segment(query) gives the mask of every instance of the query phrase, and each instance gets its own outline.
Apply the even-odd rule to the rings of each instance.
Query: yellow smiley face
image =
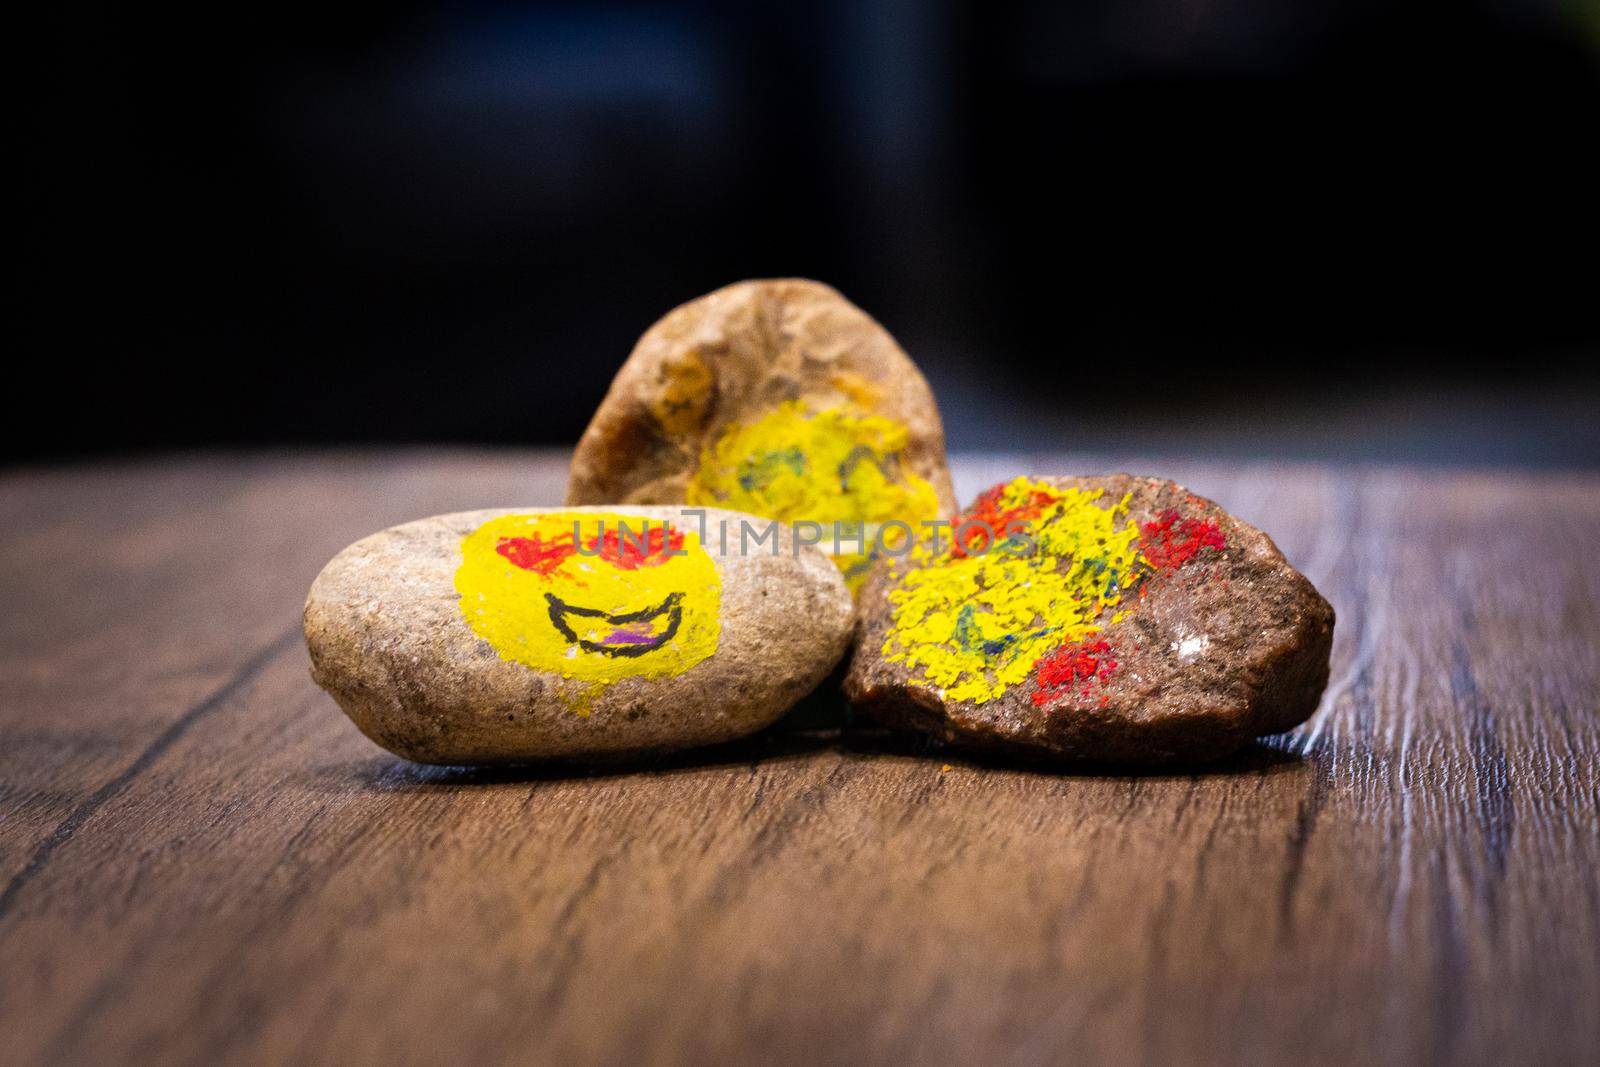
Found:
[[[908,470],[900,460],[910,437],[905,425],[884,416],[864,413],[850,406],[811,411],[796,401],[786,401],[751,423],[730,425],[703,453],[697,470],[685,494],[690,504],[717,506],[787,522],[808,521],[821,524],[825,532],[819,548],[831,554],[854,592],[864,579],[871,562],[867,552],[850,550],[873,542],[882,524],[898,520],[914,530],[940,512],[933,485]],[[840,550],[834,553],[832,539],[836,524],[841,529]]]
[[[504,516],[486,522],[462,539],[462,561],[453,579],[462,614],[473,631],[505,659],[538,670],[605,685],[628,677],[657,678],[676,676],[715,653],[718,644],[721,585],[718,570],[696,534],[657,520],[611,513],[555,512]]]

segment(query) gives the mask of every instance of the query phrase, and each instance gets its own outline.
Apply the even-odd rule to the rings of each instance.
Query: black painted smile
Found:
[[[656,606],[638,611],[614,614],[595,609],[568,604],[551,592],[544,594],[548,603],[551,622],[560,633],[585,651],[611,656],[636,657],[657,649],[671,641],[681,626],[683,592],[673,592]],[[615,629],[598,641],[581,638],[571,624],[573,618],[598,620]],[[664,628],[657,628],[664,621]]]

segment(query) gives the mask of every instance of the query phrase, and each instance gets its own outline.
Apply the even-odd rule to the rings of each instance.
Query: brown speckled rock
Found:
[[[844,685],[851,702],[888,726],[919,730],[954,744],[1043,757],[1149,765],[1200,762],[1222,756],[1253,738],[1290,729],[1313,714],[1327,681],[1334,615],[1330,606],[1263,533],[1171,482],[1118,474],[1099,477],[1018,479],[987,491],[963,516],[964,534],[876,568],[858,599],[863,628]],[[990,527],[998,536],[984,552]]]
[[[955,507],[938,410],[925,379],[885,329],[836,291],[815,281],[784,279],[739,282],[680,306],[647,330],[621,369],[575,450],[567,496],[569,504],[690,504],[725,507],[786,521],[881,523],[896,519],[912,524],[951,513]],[[846,543],[834,556],[855,585],[866,574],[866,557]]]
[[[482,510],[423,519],[379,532],[345,549],[326,566],[310,589],[303,621],[315,678],[368,737],[405,759],[438,764],[513,763],[551,759],[610,760],[731,740],[770,724],[827,676],[846,650],[852,624],[850,596],[836,568],[816,549],[796,546],[785,528],[753,550],[739,551],[740,521],[764,529],[766,521],[714,510],[701,519],[673,507]],[[724,551],[718,531],[725,520],[733,533]]]

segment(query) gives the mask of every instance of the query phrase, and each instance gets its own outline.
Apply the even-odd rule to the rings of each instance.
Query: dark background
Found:
[[[831,282],[895,331],[939,392],[953,446],[1600,466],[1600,164],[1600,4],[1593,0],[1101,0],[1079,3],[798,1],[788,3],[220,5],[198,10],[66,5],[19,41],[28,55],[17,198],[21,311],[5,458],[26,461],[216,445],[408,442],[571,443],[640,332],[673,305],[741,277],[799,274]]]

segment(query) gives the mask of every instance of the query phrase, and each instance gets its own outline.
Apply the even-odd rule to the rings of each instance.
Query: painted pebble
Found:
[[[846,651],[852,623],[852,600],[835,566],[778,524],[718,510],[687,511],[679,506],[475,511],[414,521],[367,537],[338,554],[313,582],[303,616],[314,677],[370,739],[401,756],[424,764],[479,764],[561,759],[603,760],[727,741],[769,725],[825,678]],[[752,547],[740,538],[744,522],[765,538]]]
[[[822,543],[855,588],[864,579],[881,524],[898,521],[912,527],[955,511],[940,418],[931,390],[913,363],[884,328],[830,287],[803,279],[738,282],[676,308],[648,330],[637,343],[575,450],[567,499],[570,504],[690,504],[729,508],[785,521],[818,523],[827,531]]]
[[[844,684],[849,699],[887,725],[924,731],[951,743],[1050,757],[1134,764],[1197,762],[1223,756],[1253,738],[1290,729],[1312,715],[1327,681],[1334,616],[1331,606],[1287,561],[1266,535],[1172,482],[1118,474],[1091,478],[1018,478],[985,491],[939,541],[928,539],[902,558],[879,565],[859,597],[863,629]]]

